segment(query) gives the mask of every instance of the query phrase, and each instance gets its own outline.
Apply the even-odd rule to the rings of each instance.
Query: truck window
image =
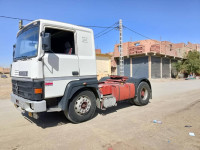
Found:
[[[64,54],[73,55],[75,54],[74,37],[74,33],[69,31],[60,30],[58,29],[46,28],[45,31],[47,33],[51,33],[51,48],[54,53]]]

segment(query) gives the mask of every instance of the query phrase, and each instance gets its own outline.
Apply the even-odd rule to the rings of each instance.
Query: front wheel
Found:
[[[65,115],[68,119],[74,123],[78,123],[86,121],[92,118],[95,112],[96,108],[96,100],[95,96],[92,91],[87,90],[85,90],[78,93],[73,97],[71,103],[70,101],[68,112],[64,111]]]
[[[138,87],[137,92],[137,97],[131,100],[132,102],[133,103],[139,106],[147,105],[149,103],[150,95],[151,90],[149,86],[146,82],[141,82]]]

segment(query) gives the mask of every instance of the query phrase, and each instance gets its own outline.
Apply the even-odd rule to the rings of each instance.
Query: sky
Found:
[[[107,27],[112,25],[122,19],[123,25],[152,39],[160,40],[165,40],[176,43],[185,42],[200,43],[200,0],[72,0],[36,0],[32,1],[24,0],[0,0],[0,16],[5,16],[29,19],[33,20],[40,19],[45,19],[59,21],[77,25],[92,26],[100,26]],[[0,66],[9,67],[12,62],[13,45],[16,41],[16,35],[18,31],[18,20],[7,19],[5,18],[0,18]],[[115,43],[119,43],[119,31],[115,29],[106,34],[95,39],[95,47],[101,49],[102,53],[113,52]],[[123,42],[142,40],[146,38],[123,28]],[[103,30],[103,28],[92,28],[95,35]],[[24,25],[28,23],[28,21],[24,21]]]

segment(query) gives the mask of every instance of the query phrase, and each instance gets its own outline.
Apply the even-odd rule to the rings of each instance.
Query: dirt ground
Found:
[[[97,111],[97,112],[92,120],[79,124],[73,124],[66,120],[62,112],[52,113],[44,113],[40,114],[40,119],[36,120],[28,117],[27,114],[21,114],[8,99],[5,94],[10,92],[2,90],[2,83],[9,83],[6,78],[5,82],[0,81],[1,85],[0,93],[1,97],[0,104],[0,149],[4,150],[8,149],[15,150],[25,150],[29,149],[52,150],[56,149],[75,150],[134,150],[180,150],[200,150],[200,80],[193,80],[189,81],[181,80],[152,80],[153,98],[147,106],[140,107],[136,106],[132,106],[127,103],[121,103],[116,107],[108,109],[105,111]],[[153,120],[157,120],[162,121],[163,124],[153,123]],[[189,136],[189,132],[195,133],[195,137]]]
[[[0,78],[0,99],[9,99],[10,98],[11,88],[11,79],[8,74],[8,78]]]

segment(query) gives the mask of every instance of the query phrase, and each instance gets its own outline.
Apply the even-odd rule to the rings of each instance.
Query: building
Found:
[[[98,80],[105,76],[107,76],[111,75],[111,55],[107,54],[102,54],[100,49],[96,49],[96,56],[97,72],[97,78]]]
[[[10,72],[10,68],[6,68],[0,67],[0,74],[9,74]]]
[[[124,66],[124,75],[127,76],[139,78],[140,77],[145,77],[150,79],[153,78],[170,78],[173,76],[172,69],[173,68],[172,63],[184,58],[184,55],[188,52],[192,50],[198,50],[199,44],[193,44],[189,42],[187,43],[189,44],[181,43],[175,43],[175,44],[168,41],[162,41],[152,40],[148,39],[150,40],[142,40],[134,42],[129,42],[123,43],[122,48],[123,46]],[[112,58],[112,74],[119,75],[120,75],[119,68],[119,44],[115,44],[114,50]]]

